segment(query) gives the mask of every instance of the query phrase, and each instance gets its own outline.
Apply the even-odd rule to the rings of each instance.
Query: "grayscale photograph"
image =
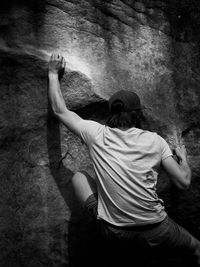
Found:
[[[200,267],[200,0],[0,0],[0,267]]]

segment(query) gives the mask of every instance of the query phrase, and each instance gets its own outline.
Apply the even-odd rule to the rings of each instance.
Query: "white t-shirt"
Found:
[[[135,128],[131,128],[124,131],[119,129],[106,126],[90,120],[82,120],[80,125],[80,135],[85,143],[88,147],[96,175],[98,191],[98,219],[102,219],[114,225],[121,226],[127,226],[149,224],[161,221],[165,218],[166,214],[164,209],[163,202],[156,194],[157,172],[159,166],[162,160],[172,155],[171,151],[167,143],[162,137],[155,133]]]

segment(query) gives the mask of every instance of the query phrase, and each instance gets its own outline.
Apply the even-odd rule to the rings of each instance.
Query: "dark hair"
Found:
[[[111,111],[111,113],[106,123],[106,125],[112,128],[133,128],[131,127],[141,128],[141,122],[144,116],[141,110],[125,111],[123,111],[124,105],[119,99],[112,104]]]

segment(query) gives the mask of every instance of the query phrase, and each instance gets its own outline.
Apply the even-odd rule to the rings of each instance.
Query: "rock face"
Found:
[[[193,233],[196,237],[200,237],[200,198],[200,183],[198,179],[200,172],[200,104],[199,82],[200,78],[199,55],[199,46],[200,34],[199,30],[200,18],[199,14],[200,4],[196,1],[141,1],[118,0],[114,1],[84,0],[58,0],[2,1],[0,20],[0,157],[0,217],[0,266],[48,267],[75,266],[94,266],[94,262],[90,262],[92,247],[89,233],[83,229],[85,221],[80,214],[79,208],[71,187],[71,178],[74,172],[81,170],[87,171],[90,175],[94,175],[87,149],[81,140],[57,122],[52,115],[47,98],[47,69],[49,57],[53,51],[60,51],[68,62],[61,86],[67,106],[87,119],[93,119],[104,123],[106,118],[106,101],[111,94],[121,89],[133,90],[138,93],[146,107],[146,116],[150,129],[157,132],[167,139],[172,149],[179,144],[186,144],[189,161],[193,171],[192,188],[186,192],[180,192],[173,188],[164,174],[159,175],[159,193],[164,198],[168,213],[177,221]]]

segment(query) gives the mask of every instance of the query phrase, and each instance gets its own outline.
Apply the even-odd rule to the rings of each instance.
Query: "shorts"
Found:
[[[147,225],[137,226],[121,227],[113,225],[103,220],[97,219],[97,205],[98,203],[97,194],[91,194],[87,200],[86,199],[85,208],[88,214],[94,218],[98,222],[100,229],[101,233],[107,240],[111,240],[115,242],[127,242],[133,244],[137,244],[137,246],[141,246],[142,248],[163,249],[168,251],[171,250],[175,251],[179,250],[184,253],[192,253],[193,249],[193,237],[190,233],[180,226],[167,216],[163,221],[155,224],[151,224]]]

